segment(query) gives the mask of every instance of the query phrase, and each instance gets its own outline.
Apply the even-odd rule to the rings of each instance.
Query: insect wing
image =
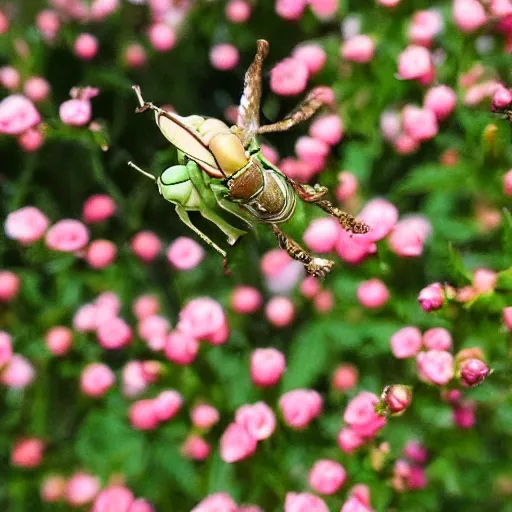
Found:
[[[211,176],[217,178],[223,178],[225,177],[211,152],[201,139],[193,127],[189,126],[174,114],[166,112],[156,114],[157,124],[164,135],[176,148],[198,164],[201,168]]]

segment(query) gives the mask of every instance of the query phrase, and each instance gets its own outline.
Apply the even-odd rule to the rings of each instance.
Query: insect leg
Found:
[[[305,121],[313,116],[316,111],[325,103],[322,100],[321,95],[318,91],[312,90],[305,99],[295,110],[280,121],[269,125],[260,126],[258,130],[258,134],[281,131],[285,131],[300,123]]]
[[[279,244],[280,248],[284,250],[294,259],[301,262],[304,266],[308,274],[316,277],[323,278],[328,273],[329,273],[334,263],[333,261],[317,257],[311,255],[296,242],[283,232],[279,228],[276,224],[271,224]]]
[[[210,221],[216,225],[227,237],[227,241],[229,245],[234,245],[239,238],[247,233],[247,232],[239,229],[233,226],[209,208],[200,207],[199,211],[204,218]]]
[[[311,186],[307,184],[302,184],[295,181],[289,178],[287,178],[290,183],[301,200],[308,203],[313,203],[317,202],[328,192],[328,188],[318,184]]]
[[[351,233],[358,234],[364,234],[370,232],[370,227],[365,222],[357,220],[355,217],[335,206],[334,206],[332,202],[328,200],[320,200],[314,203],[330,215],[338,219],[339,222],[343,229]]]
[[[224,262],[227,262],[227,253],[216,244],[208,237],[195,226],[191,221],[187,211],[182,207],[176,204],[176,211],[181,221],[186,225],[200,237],[205,243],[214,248],[217,252],[223,256]]]
[[[143,170],[131,161],[129,161],[127,165],[133,168],[145,176],[151,179],[156,182],[157,181],[155,177],[151,174]]]

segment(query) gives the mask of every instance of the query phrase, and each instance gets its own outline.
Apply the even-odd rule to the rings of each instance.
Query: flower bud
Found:
[[[475,358],[469,358],[460,363],[459,370],[461,382],[465,387],[472,387],[482,383],[490,373],[490,370],[486,363],[479,359]]]
[[[424,311],[428,312],[442,308],[444,304],[445,300],[445,296],[443,286],[439,283],[434,283],[422,289],[419,294],[417,299],[420,305]]]
[[[394,415],[403,413],[410,405],[412,401],[412,389],[410,386],[400,385],[393,385],[385,387],[376,408],[377,412]]]

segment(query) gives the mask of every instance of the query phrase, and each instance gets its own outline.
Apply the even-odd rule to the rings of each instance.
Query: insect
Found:
[[[230,127],[220,120],[196,115],[184,117],[166,111],[144,100],[139,86],[133,86],[139,102],[138,113],[148,110],[154,112],[156,123],[166,138],[177,148],[179,164],[167,169],[157,178],[129,161],[129,165],[156,182],[160,194],[174,205],[179,218],[205,242],[222,255],[227,267],[227,253],[202,232],[191,222],[188,212],[197,211],[205,218],[215,224],[225,234],[229,245],[233,245],[246,232],[235,227],[221,216],[226,212],[241,219],[250,227],[256,222],[268,224],[272,227],[280,247],[296,260],[302,262],[308,274],[318,277],[323,277],[330,272],[334,262],[311,254],[281,230],[279,225],[289,220],[295,211],[297,199],[313,204],[339,220],[342,227],[351,233],[362,234],[369,231],[369,227],[323,198],[329,189],[318,184],[313,186],[299,183],[285,176],[282,172],[263,157],[256,135],[287,130],[311,117],[323,104],[321,93],[313,90],[295,110],[279,122],[260,126],[260,111],[262,72],[263,62],[268,53],[269,42],[258,39],[256,56],[245,74],[244,89],[239,108],[237,125]]]

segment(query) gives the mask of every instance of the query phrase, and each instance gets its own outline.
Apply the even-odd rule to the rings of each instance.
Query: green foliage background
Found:
[[[24,76],[43,74],[52,85],[52,101],[40,108],[51,128],[44,147],[35,154],[24,154],[13,139],[1,137],[0,216],[25,205],[37,205],[54,221],[66,217],[78,218],[85,198],[96,192],[110,193],[118,205],[118,215],[106,223],[92,227],[92,236],[113,239],[120,249],[116,263],[103,271],[94,271],[72,256],[51,254],[41,243],[26,249],[1,235],[0,266],[16,271],[22,278],[22,292],[14,303],[0,307],[0,326],[12,334],[16,350],[33,360],[38,379],[24,392],[3,389],[0,394],[0,509],[5,511],[66,510],[64,505],[43,505],[38,496],[40,479],[51,470],[69,474],[81,467],[107,480],[114,473],[123,473],[134,492],[151,500],[159,511],[186,511],[209,493],[225,489],[238,501],[257,503],[268,511],[281,510],[286,492],[307,489],[307,474],[314,461],[325,456],[338,460],[347,468],[350,483],[368,482],[372,490],[372,504],[377,511],[512,510],[510,497],[496,484],[498,477],[512,478],[512,419],[509,335],[501,324],[501,308],[512,303],[512,217],[504,209],[502,224],[492,231],[482,230],[475,219],[475,205],[482,202],[500,210],[511,205],[502,192],[501,176],[512,166],[510,126],[489,112],[489,103],[467,108],[461,101],[436,138],[411,156],[400,156],[380,137],[380,113],[390,106],[422,102],[424,88],[395,78],[397,57],[406,45],[406,28],[415,10],[432,7],[428,0],[405,0],[392,13],[369,1],[340,1],[339,17],[321,24],[309,10],[297,24],[277,18],[271,0],[259,0],[247,25],[233,25],[224,18],[224,1],[198,2],[179,34],[179,42],[172,51],[158,55],[146,42],[147,8],[123,2],[121,10],[101,24],[64,26],[56,46],[43,45],[34,25],[35,13],[46,3],[36,0],[17,2],[17,16],[8,35],[0,36],[0,61],[16,66]],[[332,188],[339,170],[350,170],[358,177],[363,200],[384,195],[404,213],[421,212],[433,223],[433,235],[421,259],[400,259],[380,242],[378,255],[355,268],[340,261],[324,284],[337,297],[334,309],[328,314],[317,313],[298,291],[293,294],[298,314],[291,328],[274,329],[261,312],[247,318],[228,312],[232,334],[226,346],[203,346],[195,364],[184,369],[166,362],[169,372],[148,392],[153,397],[160,388],[176,387],[188,402],[178,418],[150,434],[132,430],[126,417],[128,402],[117,387],[101,400],[83,397],[78,384],[80,371],[87,363],[101,359],[118,372],[129,359],[153,357],[141,341],[118,353],[105,353],[90,337],[76,333],[74,349],[65,359],[52,358],[43,345],[43,334],[54,324],[69,325],[74,311],[101,291],[113,290],[123,298],[123,316],[132,320],[129,303],[141,292],[158,293],[173,324],[184,302],[199,295],[213,296],[229,309],[229,294],[236,284],[252,284],[265,291],[259,267],[260,256],[276,244],[270,229],[258,227],[259,238],[249,234],[232,252],[232,278],[223,277],[218,256],[212,251],[197,269],[185,273],[173,271],[163,257],[149,267],[137,261],[127,243],[138,230],[151,229],[167,243],[188,232],[153,186],[125,165],[130,159],[156,174],[176,159],[149,115],[134,115],[136,101],[130,86],[139,83],[146,97],[158,104],[171,103],[181,114],[201,113],[222,118],[224,108],[238,101],[246,67],[251,63],[257,38],[266,38],[271,45],[268,69],[304,40],[320,42],[328,52],[328,63],[312,83],[333,86],[347,133],[318,180]],[[495,372],[482,386],[464,393],[479,403],[475,428],[462,432],[453,425],[450,407],[439,399],[439,390],[418,382],[414,362],[394,360],[388,347],[391,334],[406,325],[449,328],[456,348],[481,346]],[[313,387],[325,394],[325,414],[305,432],[294,432],[282,424],[251,459],[231,466],[220,461],[217,441],[239,405],[263,399],[275,407],[282,392],[299,387]],[[361,389],[378,393],[389,383],[411,383],[416,390],[413,405],[403,417],[391,419],[381,435],[391,444],[390,460],[380,472],[373,471],[365,448],[352,455],[343,454],[335,444],[345,403]],[[457,78],[479,60],[506,83],[510,81],[511,57],[503,52],[501,35],[490,53],[477,55],[474,35],[464,36],[451,22],[451,2],[437,3],[447,23],[436,44],[446,50],[446,60],[438,69],[438,81],[453,86],[462,98]],[[424,314],[415,300],[420,289],[431,281],[447,281],[458,287],[470,283],[472,270],[482,265],[501,272],[497,292],[482,296],[468,308],[452,304],[438,313]],[[111,148],[104,154],[87,132],[60,125],[57,111],[72,85],[99,86],[101,95],[93,101],[95,117],[106,121]],[[422,439],[430,451],[427,489],[399,495],[388,486],[392,462],[409,438]],[[216,446],[208,461],[198,464],[181,458],[178,447],[190,429],[189,406],[203,398],[220,409],[222,421],[206,438]],[[360,15],[363,30],[377,40],[377,55],[369,65],[340,66],[340,19],[349,13]],[[278,390],[259,391],[251,384],[248,369],[249,353],[258,346],[274,346],[286,353],[288,369]],[[44,464],[35,471],[10,468],[9,457],[13,441],[21,435],[39,435],[49,442]],[[392,300],[380,311],[368,311],[358,304],[355,294],[358,284],[374,276],[382,279],[390,288]],[[337,364],[349,361],[358,366],[361,378],[358,388],[342,396],[329,391],[329,378]],[[231,72],[214,71],[208,61],[209,48],[217,42],[232,42],[241,50],[240,64]],[[69,51],[77,34],[86,29],[100,38],[101,54],[91,62],[81,62]],[[149,65],[138,72],[125,68],[120,57],[126,43],[140,39],[150,51]],[[267,119],[275,120],[291,109],[296,101],[274,97],[265,85],[263,111]],[[284,156],[292,154],[296,138],[307,131],[306,126],[267,139]],[[453,168],[438,163],[443,150],[457,148],[460,162]],[[13,50],[14,39],[25,38],[32,54],[21,60]],[[494,122],[498,130],[492,146],[483,139],[483,129]],[[294,235],[298,235],[319,212],[309,208]],[[326,500],[336,512],[344,500],[343,492]],[[202,225],[213,238],[221,240],[212,226]]]

